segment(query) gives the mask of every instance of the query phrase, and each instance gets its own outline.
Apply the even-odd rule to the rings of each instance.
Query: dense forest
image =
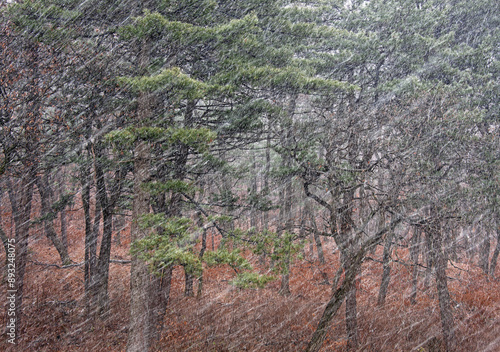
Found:
[[[0,251],[1,351],[414,351],[498,351],[500,347],[500,274],[497,268],[500,245],[500,2],[493,0],[122,0],[16,0],[0,2],[0,236],[4,247]]]

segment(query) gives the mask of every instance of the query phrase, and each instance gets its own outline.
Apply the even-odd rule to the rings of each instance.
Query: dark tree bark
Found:
[[[312,235],[316,246],[318,258],[320,263],[323,264],[325,263],[324,253],[323,251],[321,239],[318,233],[319,232],[314,214],[308,209],[309,211],[308,216],[310,219],[312,226],[313,233]]]
[[[319,323],[306,349],[306,352],[318,352],[320,349],[326,337],[330,323],[333,318],[341,306],[344,300],[349,293],[354,291],[352,289],[355,285],[355,281],[360,263],[358,263],[358,266],[352,265],[346,274],[343,283],[339,288],[335,290],[326,306]]]
[[[491,245],[489,235],[485,230],[482,235],[484,236],[484,237],[481,242],[480,248],[479,249],[479,253],[478,264],[481,269],[485,274],[489,274],[489,259],[490,249]]]
[[[340,232],[339,247],[341,251],[343,264],[345,273],[351,270],[355,263],[354,259],[357,249],[357,244],[353,242],[354,238],[353,239],[352,227],[353,223],[352,218],[352,207],[354,195],[354,191],[345,192],[342,206],[338,209],[339,228]],[[345,315],[346,319],[347,347],[348,350],[356,350],[359,344],[359,334],[357,320],[357,301],[356,296],[357,290],[356,285],[351,285],[348,292],[346,294],[346,310]],[[352,274],[356,277],[357,271]]]
[[[283,181],[284,185],[281,198],[280,219],[282,229],[286,232],[292,232],[292,200],[293,196],[292,179],[292,175],[288,174],[284,176]],[[290,146],[291,142],[292,127],[291,124],[296,106],[297,95],[293,94],[287,108],[287,118],[285,122],[283,139],[282,143],[286,148]],[[288,254],[285,260],[285,271],[282,275],[281,280],[281,284],[279,292],[282,295],[291,295],[289,282],[290,272],[290,255],[288,250]],[[287,169],[291,167],[291,156],[286,153],[282,156],[282,163],[284,168]]]
[[[252,154],[251,159],[252,157],[252,166],[253,174],[251,178],[250,191],[250,196],[255,200],[257,196],[257,177],[258,173],[257,164],[255,156],[255,154]],[[254,201],[254,203],[250,211],[250,227],[256,229],[254,230],[258,231],[258,214]]]
[[[353,252],[350,261],[349,269],[345,273],[344,281],[338,289],[334,289],[332,296],[326,306],[319,323],[306,349],[306,352],[315,352],[319,351],[326,337],[330,323],[333,318],[341,306],[343,301],[352,290],[355,285],[356,278],[362,263],[367,252],[381,241],[384,233],[394,230],[394,227],[402,220],[399,218],[393,220],[391,224],[377,233],[360,246],[359,250]]]
[[[387,235],[383,253],[383,270],[379,292],[377,302],[377,306],[383,306],[385,303],[388,288],[390,280],[391,265],[390,264],[391,253],[392,243],[394,236],[393,232]]]
[[[499,253],[500,255],[500,231],[497,230],[497,243],[493,254],[491,259],[490,268],[490,275],[493,277],[495,277],[495,272],[497,264]]]
[[[42,216],[48,216],[48,219],[44,219],[44,231],[47,238],[49,239],[56,249],[60,257],[61,262],[63,265],[67,265],[71,263],[67,248],[59,237],[58,237],[53,224],[53,219],[51,205],[50,203],[53,198],[53,191],[49,183],[48,174],[44,174],[43,176],[36,178],[36,184],[41,200],[41,208]]]
[[[68,225],[67,211],[66,210],[67,206],[66,205],[61,208],[60,213],[60,223],[61,241],[65,249],[69,251],[68,237],[67,233]],[[58,194],[60,200],[64,195],[64,178],[60,176],[58,188]]]
[[[270,154],[271,144],[271,137],[269,133],[267,133],[266,138],[265,161],[265,168],[263,176],[263,193],[267,196],[270,190],[269,187],[270,170],[271,164]],[[266,232],[269,228],[269,213],[267,210],[262,213],[262,230]],[[269,132],[269,125],[267,129]]]
[[[150,350],[152,341],[156,338],[155,324],[150,307],[155,285],[150,284],[152,279],[146,264],[135,256],[133,256],[131,266],[130,288],[131,295],[129,329],[127,348],[127,352],[146,352]],[[145,141],[138,141],[134,149],[134,181],[133,192],[134,196],[132,210],[131,238],[132,242],[142,239],[147,236],[147,232],[139,227],[139,221],[142,215],[150,213],[150,194],[141,186],[150,179],[150,168],[151,148],[149,143]],[[138,98],[137,119],[139,126],[152,116],[152,95],[147,93],[140,93]],[[144,38],[140,44],[139,51],[139,73],[144,74],[149,65],[151,46],[151,38]]]
[[[291,179],[286,181],[285,187],[282,198],[283,199],[282,206],[280,209],[280,220],[284,225],[283,231],[291,231],[291,202],[292,194]],[[281,283],[279,291],[281,295],[287,296],[291,294],[289,282],[290,272],[290,258],[288,254],[285,259],[285,265],[284,269],[285,271],[281,276]]]
[[[427,227],[427,232],[430,244],[431,250],[430,254],[436,271],[436,284],[437,288],[440,311],[442,330],[445,349],[448,352],[455,351],[457,347],[455,335],[455,328],[452,310],[451,307],[451,300],[447,284],[447,280],[446,271],[448,258],[447,258],[443,249],[443,237],[441,225],[438,220],[434,220],[434,223]]]
[[[432,274],[435,270],[434,263],[434,259],[432,255],[432,243],[426,228],[425,237],[425,250],[424,250],[426,262],[426,266],[424,284],[425,290],[426,292],[429,288],[432,275]]]
[[[127,352],[146,352],[150,350],[152,339],[154,338],[151,312],[149,303],[151,299],[153,285],[150,284],[151,276],[145,263],[135,256],[132,257],[130,282],[131,288],[130,317],[127,347]],[[136,146],[134,152],[134,197],[132,210],[131,241],[133,242],[147,237],[147,231],[142,230],[139,226],[138,222],[141,216],[150,212],[150,208],[149,193],[140,186],[149,179],[150,157],[150,148],[148,143],[140,141]],[[140,106],[139,110],[148,108],[146,106]],[[141,102],[143,105],[147,102]]]
[[[84,212],[85,230],[84,279],[85,304],[88,314],[92,312],[94,305],[92,292],[96,266],[97,234],[98,226],[93,226],[100,222],[100,211],[98,208],[98,204],[96,204],[94,222],[92,222],[90,207],[91,198],[90,193],[91,183],[90,174],[90,169],[88,165],[81,168],[82,192],[82,203]]]
[[[416,304],[417,293],[418,277],[418,259],[420,250],[420,246],[421,230],[419,227],[415,227],[410,246],[410,259],[413,265],[412,270],[412,288],[410,296],[410,300],[411,304]]]
[[[201,261],[203,257],[207,247],[207,230],[203,225],[201,216],[201,212],[197,212],[198,220],[198,226],[203,229],[202,230],[201,248],[199,254],[199,258]],[[202,272],[198,279],[198,283],[197,296],[199,299],[202,295],[203,289],[203,270]]]
[[[95,152],[94,167],[96,178],[96,185],[97,189],[96,200],[99,202],[101,210],[103,223],[103,230],[97,266],[96,288],[95,291],[97,307],[97,313],[101,316],[108,314],[109,308],[108,283],[109,279],[109,265],[111,249],[112,229],[112,211],[113,205],[107,194],[107,189],[102,166],[102,150],[100,146],[95,146]]]
[[[353,283],[349,285],[346,294],[346,322],[347,344],[347,350],[356,350],[359,345],[359,333],[357,321],[357,300],[356,293],[357,295],[356,279],[359,268],[352,258],[346,257],[344,263],[344,272],[355,270],[353,274],[354,276]]]
[[[174,177],[178,180],[184,180],[186,176],[186,166],[190,151],[188,146],[181,143],[178,147],[178,151],[175,164],[175,170]],[[187,128],[192,128],[194,124],[194,113],[196,106],[196,100],[188,100],[186,104],[186,108],[184,116],[184,126]],[[184,295],[191,298],[194,294],[194,281],[195,277],[187,271],[185,271],[185,286]],[[175,216],[182,216],[181,201],[182,195],[178,193],[172,196],[171,214]]]
[[[164,269],[161,276],[150,276],[150,289],[151,293],[149,299],[148,305],[150,310],[149,321],[149,325],[151,326],[152,336],[151,341],[153,342],[159,339],[160,333],[162,331],[164,323],[164,319],[169,301],[171,286],[173,267],[171,266],[165,269]]]

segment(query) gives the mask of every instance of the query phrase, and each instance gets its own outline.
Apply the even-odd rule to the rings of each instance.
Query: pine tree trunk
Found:
[[[96,290],[95,290],[98,313],[100,316],[104,316],[108,313],[109,309],[108,280],[109,282],[109,266],[111,249],[112,229],[112,205],[111,205],[108,197],[104,175],[101,163],[102,153],[100,146],[95,146],[96,156],[94,162],[94,166],[96,178],[97,194],[96,196],[101,208],[103,224],[103,231],[99,254],[99,258],[97,264],[97,271]]]
[[[44,231],[47,238],[49,239],[56,249],[59,255],[62,264],[66,265],[71,263],[68,252],[67,247],[65,247],[61,239],[57,235],[54,228],[52,216],[44,221]],[[52,211],[50,203],[53,197],[52,196],[53,192],[49,184],[48,178],[48,174],[46,174],[41,177],[36,177],[36,184],[38,191],[40,195],[41,203],[41,209],[42,215],[49,215]]]
[[[455,326],[451,306],[451,300],[447,284],[446,267],[447,269],[447,259],[443,249],[443,239],[441,225],[436,221],[432,226],[428,228],[428,233],[432,246],[431,254],[436,271],[436,284],[437,288],[440,311],[443,338],[446,352],[451,352],[456,350]]]
[[[251,157],[252,159],[252,165],[253,175],[251,179],[250,191],[250,195],[253,199],[254,200],[254,204],[252,206],[250,213],[250,228],[252,228],[256,230],[254,231],[258,231],[258,218],[257,214],[258,214],[256,206],[257,192],[257,174],[258,176],[257,164],[256,159],[254,154],[253,153]]]
[[[487,274],[489,273],[489,258],[490,248],[491,246],[489,237],[488,233],[484,232],[483,235],[484,237],[481,243],[479,251],[479,255],[478,262],[479,266],[484,273]]]
[[[84,281],[85,303],[87,314],[90,314],[93,310],[92,284],[94,278],[95,266],[95,255],[94,244],[98,241],[95,237],[95,231],[93,231],[93,227],[90,210],[90,172],[87,166],[81,169],[82,191],[82,196],[81,196],[84,213],[85,227],[85,243],[84,266]],[[100,215],[100,211],[96,211],[96,215]]]
[[[384,246],[383,259],[383,271],[379,291],[377,303],[378,306],[383,306],[385,303],[388,288],[390,280],[390,275],[391,269],[390,262],[392,242],[394,236],[392,232],[387,235],[386,241]]]
[[[326,337],[330,323],[333,318],[341,306],[344,300],[349,293],[353,291],[352,289],[355,285],[355,281],[359,268],[360,262],[356,262],[351,265],[346,273],[343,283],[339,288],[335,290],[326,306],[319,323],[306,349],[306,352],[319,352]]]
[[[163,274],[161,277],[155,276],[151,276],[150,287],[150,293],[148,305],[150,310],[149,318],[149,322],[151,337],[151,344],[159,340],[164,324],[164,319],[166,312],[166,308],[168,305],[170,295],[173,267],[171,266],[163,270]]]
[[[60,223],[61,241],[63,245],[64,249],[65,247],[68,252],[69,249],[67,231],[68,225],[67,214],[66,210],[67,206],[65,206],[61,209],[60,214]],[[62,174],[58,179],[59,183],[58,188],[58,192],[59,198],[61,200],[64,195],[64,174]]]
[[[127,352],[147,352],[150,350],[153,330],[151,324],[151,313],[149,305],[151,292],[150,288],[155,287],[150,282],[150,274],[146,265],[147,264],[133,255],[131,264],[130,291],[131,296],[130,307],[130,315],[129,330],[127,346]],[[132,211],[131,240],[132,243],[147,236],[147,231],[140,228],[138,223],[141,216],[150,212],[149,193],[140,186],[149,179],[150,157],[150,148],[148,143],[141,141],[136,146],[134,152],[134,195]]]
[[[186,271],[185,272],[185,285],[184,296],[189,297],[195,296],[194,295],[194,276]]]
[[[269,187],[269,182],[271,162],[270,157],[271,141],[271,137],[269,133],[267,133],[266,138],[265,161],[265,169],[263,177],[263,192],[267,198],[270,192]],[[269,228],[269,211],[267,210],[263,212],[262,225],[263,231],[267,231]],[[268,125],[268,132],[270,128]]]
[[[293,196],[292,181],[292,176],[288,174],[284,178],[284,186],[282,196],[282,206],[280,209],[280,219],[285,232],[292,232],[292,200]],[[297,95],[293,94],[287,108],[287,121],[285,121],[285,134],[283,138],[283,143],[286,147],[290,144],[291,132],[293,117],[295,111]],[[285,263],[285,273],[282,274],[281,285],[279,293],[283,295],[290,295],[289,276],[290,278],[290,258],[288,253]],[[286,170],[291,167],[291,157],[285,153],[283,156],[283,166]]]
[[[412,270],[412,288],[410,296],[410,300],[411,304],[416,304],[417,293],[418,277],[418,261],[420,245],[421,229],[416,227],[414,229],[414,233],[411,240],[410,249],[410,259],[413,265]]]
[[[491,259],[490,268],[490,275],[493,277],[495,277],[495,272],[497,264],[499,253],[500,255],[500,231],[497,230],[497,243],[493,254]]]
[[[345,314],[346,318],[347,348],[347,350],[357,350],[359,343],[359,337],[357,321],[357,300],[356,293],[357,295],[356,280],[357,272],[354,272],[354,283],[350,287],[346,294],[346,310]],[[346,273],[351,270],[357,269],[355,265],[350,257],[344,259],[344,270]]]
[[[206,250],[207,244],[207,232],[206,228],[203,228],[201,246],[199,257],[200,261],[201,261],[203,257]],[[203,287],[203,270],[198,279],[198,283],[197,296],[199,299],[202,295]],[[202,227],[201,214],[198,214],[199,220],[199,226]]]
[[[429,289],[431,277],[434,270],[435,270],[434,266],[434,262],[432,254],[432,243],[429,235],[426,230],[425,237],[425,247],[426,266],[424,284],[425,292]]]
[[[354,191],[345,192],[342,206],[338,210],[340,235],[339,242],[337,244],[341,251],[344,270],[347,273],[355,268],[354,256],[358,244],[354,243],[352,228],[352,211],[351,206],[354,196]],[[353,284],[348,292],[346,292],[346,310],[345,314],[346,318],[346,330],[348,338],[347,345],[348,350],[353,350],[357,349],[359,342],[359,337],[357,321],[357,311],[356,286]],[[354,271],[352,275],[354,275],[354,280],[356,279],[357,271]]]
[[[325,263],[324,253],[323,251],[321,239],[319,235],[318,234],[318,230],[316,221],[312,212],[311,211],[308,215],[312,224],[313,230],[313,238],[316,245],[318,258],[320,263],[323,264]]]
[[[153,292],[155,279],[151,277],[146,264],[133,255],[131,264],[130,291],[131,298],[130,305],[130,311],[129,330],[127,346],[127,352],[146,352],[150,350],[152,341],[155,337],[155,328],[150,307],[151,296],[155,293]],[[151,148],[148,141],[137,141],[134,151],[134,183],[133,192],[134,196],[132,209],[131,242],[145,238],[149,232],[140,228],[138,223],[142,215],[150,213],[150,194],[141,186],[150,179],[150,162]],[[137,119],[139,126],[152,116],[152,95],[147,93],[140,93],[138,98]],[[139,49],[139,73],[144,74],[149,64],[151,45],[151,38],[144,38]]]
[[[61,239],[63,247],[68,251],[69,247],[67,234],[68,224],[66,208],[62,208],[60,214],[60,221]]]

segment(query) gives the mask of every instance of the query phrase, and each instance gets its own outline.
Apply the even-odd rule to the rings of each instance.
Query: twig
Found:
[[[124,264],[128,264],[131,263],[131,260],[117,260],[114,259],[110,260],[110,263]]]
[[[84,262],[80,263],[75,263],[66,265],[62,265],[62,266],[57,264],[43,263],[33,260],[28,261],[34,264],[48,267],[55,267],[59,269],[63,269],[80,266],[84,265]]]
[[[44,263],[33,260],[28,261],[33,264],[48,267],[54,267],[60,269],[65,269],[74,267],[78,267],[84,265],[84,262],[78,263],[74,263],[66,265],[62,265],[49,263]],[[132,260],[124,260],[112,259],[111,258],[110,263],[123,264],[130,264]]]

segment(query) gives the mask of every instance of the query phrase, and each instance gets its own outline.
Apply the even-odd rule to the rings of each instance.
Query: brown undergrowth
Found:
[[[202,297],[183,297],[184,274],[179,267],[174,270],[171,298],[161,339],[156,345],[157,351],[303,351],[315,328],[331,293],[331,283],[339,264],[338,256],[330,243],[324,245],[327,264],[321,265],[307,252],[304,260],[293,264],[290,283],[292,294],[286,297],[278,294],[279,280],[260,290],[240,289],[230,286],[228,282],[233,274],[230,269],[210,268],[204,272],[204,291]],[[105,319],[89,319],[83,306],[83,267],[58,268],[58,255],[35,227],[31,236],[29,262],[27,269],[22,335],[15,347],[8,344],[4,335],[0,343],[0,351],[124,351],[126,346],[129,296],[129,264],[112,263],[110,273],[111,312]],[[361,345],[359,351],[429,351],[440,343],[440,326],[437,296],[433,288],[424,288],[423,271],[420,276],[417,303],[413,305],[409,301],[411,267],[393,263],[389,292],[384,307],[377,307],[377,296],[381,273],[381,263],[369,261],[364,264],[358,286],[358,317]],[[500,344],[500,283],[485,276],[472,265],[458,264],[448,270],[450,290],[453,298],[456,333],[461,351],[499,351]],[[322,351],[345,351],[346,339],[343,316],[344,312],[340,311],[333,321]],[[71,258],[77,263],[82,263],[84,254],[82,225],[73,220],[69,240]],[[128,234],[124,233],[120,245],[114,244],[112,258],[128,259]],[[0,297],[6,297],[6,285],[0,287]],[[6,324],[6,313],[2,311],[2,326]],[[399,258],[407,258],[407,253],[400,251]],[[372,257],[381,258],[380,249]],[[10,224],[3,222],[4,229]]]

